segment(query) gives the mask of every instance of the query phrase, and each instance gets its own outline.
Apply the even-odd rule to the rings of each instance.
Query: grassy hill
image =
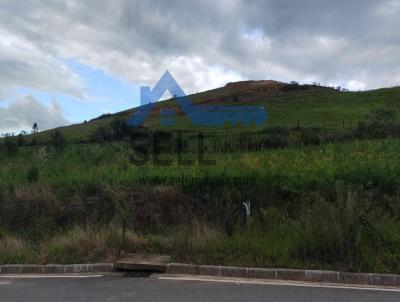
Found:
[[[263,106],[267,110],[269,118],[265,126],[301,126],[308,127],[315,126],[339,129],[345,127],[351,127],[364,120],[371,111],[384,109],[400,112],[400,88],[389,88],[363,92],[340,92],[331,88],[315,86],[296,86],[292,87],[278,82],[264,81],[245,82],[233,83],[221,88],[188,96],[196,106],[219,105],[252,105]],[[71,142],[82,141],[87,141],[97,128],[101,126],[108,127],[113,120],[118,119],[125,121],[139,108],[135,108],[93,120],[86,123],[78,124],[60,128],[61,133]],[[144,126],[153,129],[161,128],[160,108],[168,108],[174,111],[175,116],[173,129],[194,129],[191,123],[174,100],[167,100],[158,103],[151,114],[150,118],[146,120]],[[36,135],[38,140],[49,140],[49,131],[45,131]],[[204,127],[203,129],[195,128],[196,131],[216,131],[215,127]],[[232,131],[237,130],[243,130],[242,127],[233,127]]]
[[[72,263],[111,260],[125,252],[150,252],[173,255],[174,260],[200,263],[267,267],[316,268],[371,272],[400,273],[400,163],[398,153],[400,146],[400,124],[397,119],[400,103],[400,88],[381,89],[367,92],[340,92],[327,87],[287,85],[275,81],[232,83],[222,88],[190,96],[197,107],[212,104],[253,104],[266,107],[270,118],[265,126],[232,126],[195,128],[182,113],[174,100],[159,102],[143,128],[119,133],[119,128],[137,108],[84,123],[60,128],[58,134],[52,130],[25,137],[21,142],[12,137],[2,140],[0,151],[0,263]],[[173,128],[163,128],[162,150],[155,147],[161,120],[157,110],[163,107],[174,109],[176,122]],[[252,214],[249,229],[246,225],[242,201],[251,200]],[[99,127],[108,134],[99,140],[92,135],[99,132]],[[179,144],[179,134],[176,130],[182,130],[184,138]],[[202,132],[204,137],[198,138],[198,132]],[[212,161],[206,164],[201,159]]]

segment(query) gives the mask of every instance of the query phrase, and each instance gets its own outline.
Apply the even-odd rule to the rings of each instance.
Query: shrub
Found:
[[[9,135],[4,138],[4,147],[5,151],[9,154],[13,154],[17,152],[18,150],[18,143],[17,139],[13,136],[9,136]]]
[[[308,85],[301,85],[298,83],[294,81],[292,81],[292,82],[288,84],[284,84],[281,89],[282,91],[287,92],[302,90],[306,90],[310,88],[310,86]]]
[[[53,146],[57,151],[62,152],[64,149],[66,144],[65,139],[61,133],[57,128],[51,135],[51,142]]]
[[[19,134],[18,137],[17,142],[18,140],[18,146],[20,147],[24,145],[24,138],[23,134]]]
[[[375,110],[372,110],[368,116],[367,117],[370,121],[373,126],[379,126],[393,124],[395,121],[397,113],[394,111],[387,109],[379,109]]]
[[[191,223],[191,209],[185,195],[177,188],[170,186],[153,186],[155,187],[146,186],[142,187],[138,187],[131,193],[131,197],[126,197],[125,200],[130,200],[135,204],[127,206],[129,207],[131,215],[127,225],[143,231],[155,231],[160,230],[167,226],[173,226]]]
[[[114,119],[116,120],[112,121],[110,125],[112,130],[113,135],[113,139],[118,140],[120,140],[129,135],[129,129],[127,124],[126,121],[118,120],[120,119]]]
[[[112,139],[112,135],[111,130],[103,126],[99,126],[92,135],[91,138],[91,142],[98,143],[102,143],[106,141],[108,141]]]
[[[37,166],[32,166],[27,172],[27,178],[30,183],[37,183],[39,180],[39,170]]]
[[[37,257],[38,255],[37,250],[33,249],[27,242],[16,237],[10,236],[0,237],[0,264],[28,264],[37,263]]]
[[[22,234],[28,238],[32,239],[39,239],[46,234],[53,231],[57,228],[56,220],[62,214],[62,208],[57,207],[56,199],[52,191],[47,187],[30,184],[31,185],[20,186],[13,191],[5,193],[0,204],[0,221],[2,226],[11,231]]]
[[[289,141],[289,135],[290,133],[288,128],[280,126],[275,126],[273,127],[269,127],[264,130],[266,134],[266,136],[264,140],[263,145],[265,148],[273,148],[271,149],[279,148],[283,148],[288,146],[290,142]]]
[[[301,140],[303,144],[307,146],[310,145],[319,145],[321,144],[320,129],[318,128],[303,128],[301,131]]]
[[[119,229],[112,225],[107,227],[99,227],[93,226],[81,227],[77,226],[66,233],[55,237],[42,244],[42,250],[41,255],[43,262],[50,263],[70,264],[71,263],[88,263],[103,260],[113,261],[117,258],[122,239],[120,235],[121,233]],[[127,247],[128,249],[124,252],[134,252],[140,249],[144,243],[136,234],[129,230],[126,235]]]

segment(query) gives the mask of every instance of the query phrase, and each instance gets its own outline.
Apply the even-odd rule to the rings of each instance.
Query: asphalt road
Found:
[[[92,278],[16,278],[0,277],[0,301],[14,302],[51,301],[61,302],[66,301],[99,301],[143,301],[147,302],[156,301],[170,302],[220,301],[233,302],[238,301],[289,302],[287,301],[306,302],[321,301],[328,302],[333,301],[337,302],[346,301],[381,302],[400,301],[400,292],[381,291],[356,289],[305,287],[286,285],[242,284],[231,283],[170,280],[162,280],[154,278],[143,279],[114,276],[105,276]]]

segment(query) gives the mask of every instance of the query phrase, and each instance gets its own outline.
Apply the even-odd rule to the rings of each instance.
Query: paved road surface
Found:
[[[98,302],[107,301],[142,301],[149,302],[153,301],[174,302],[189,301],[187,302],[204,301],[208,302],[217,301],[233,302],[238,301],[288,302],[292,301],[303,302],[323,301],[328,302],[332,301],[339,302],[343,301],[383,302],[400,302],[400,292],[388,291],[376,291],[355,289],[304,287],[286,285],[242,284],[219,282],[184,281],[178,280],[162,280],[155,278],[142,279],[117,276],[102,276],[104,277],[80,278],[16,278],[0,277],[0,301],[14,302],[53,301],[61,302],[66,301],[94,301]]]

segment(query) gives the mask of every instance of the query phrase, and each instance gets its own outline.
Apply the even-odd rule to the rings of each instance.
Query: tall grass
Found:
[[[335,198],[331,199],[322,192],[315,191],[303,196],[291,207],[287,205],[258,207],[254,210],[249,230],[245,227],[240,210],[234,207],[225,212],[206,215],[192,208],[191,219],[178,222],[170,220],[171,208],[161,208],[154,219],[160,223],[158,228],[151,228],[144,232],[145,228],[137,224],[135,216],[129,218],[125,238],[123,239],[121,226],[113,224],[95,224],[76,226],[53,232],[46,232],[46,236],[34,240],[21,234],[17,236],[8,231],[3,231],[0,240],[0,263],[75,263],[80,262],[111,261],[123,253],[136,252],[149,252],[173,255],[174,260],[198,263],[267,267],[318,268],[369,272],[400,273],[400,232],[398,198],[384,201],[369,193],[353,191],[348,187],[338,184]],[[158,200],[147,200],[152,204],[149,209],[154,209]],[[226,229],[230,224],[232,228],[230,232]],[[390,196],[382,196],[386,199]]]
[[[399,187],[400,163],[398,156],[400,141],[393,139],[356,141],[348,143],[307,146],[254,152],[209,154],[217,164],[209,166],[154,166],[150,162],[143,166],[135,166],[130,160],[134,151],[124,142],[95,145],[67,145],[62,153],[44,146],[18,148],[18,154],[3,153],[0,160],[0,263],[70,263],[112,259],[121,253],[135,251],[169,253],[178,261],[235,265],[325,268],[357,271],[400,272],[400,212]],[[179,177],[183,174],[189,177],[251,177],[256,180],[252,185],[189,184],[174,185],[162,184],[154,186],[141,184],[142,178]],[[251,199],[253,207],[252,222],[249,231],[245,227],[242,203]],[[184,156],[196,158],[195,152],[190,152]]]
[[[32,241],[22,236],[18,237],[11,235],[5,235],[0,238],[0,263],[5,264],[37,263],[39,264],[58,263],[62,264],[81,263],[87,263],[99,261],[113,261],[123,254],[143,250],[146,241],[130,230],[126,233],[126,240],[121,254],[122,237],[120,228],[113,225],[108,226],[76,226],[62,233],[55,233],[50,237],[36,241]]]

